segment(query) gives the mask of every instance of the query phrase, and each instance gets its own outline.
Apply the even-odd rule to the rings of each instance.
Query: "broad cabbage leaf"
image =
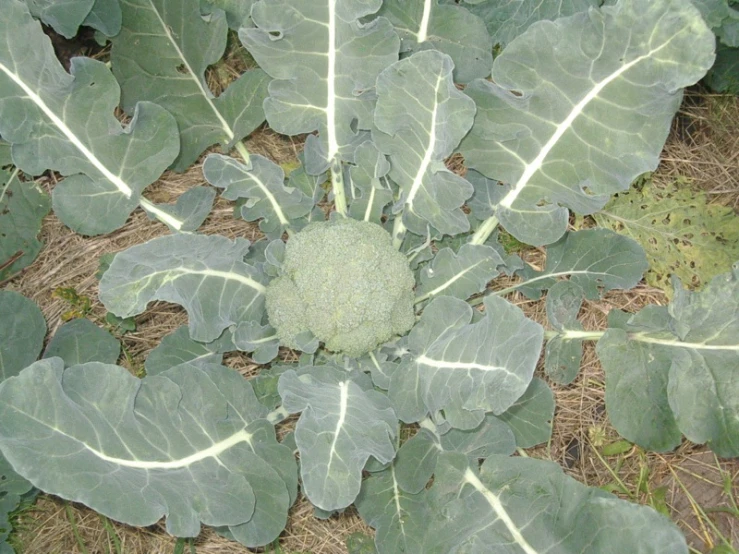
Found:
[[[506,184],[505,193],[496,208],[494,218],[517,239],[532,245],[550,244],[560,238],[566,229],[569,209],[584,215],[600,210],[613,193],[626,189],[639,174],[655,169],[673,117],[682,99],[682,88],[698,81],[714,62],[714,38],[697,11],[688,1],[621,0],[617,4],[555,20],[538,22],[510,43],[493,63],[492,82],[477,79],[464,90],[477,104],[475,124],[459,148],[469,167]]]

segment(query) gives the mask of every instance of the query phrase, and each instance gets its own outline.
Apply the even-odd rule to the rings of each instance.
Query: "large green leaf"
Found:
[[[0,448],[17,472],[43,490],[70,500],[81,502],[112,518],[133,525],[152,525],[166,514],[168,532],[177,536],[197,536],[201,524],[235,526],[271,520],[269,537],[263,536],[260,545],[273,541],[285,525],[290,500],[287,484],[273,467],[293,463],[290,450],[277,444],[273,429],[264,419],[267,410],[258,402],[248,382],[227,367],[211,366],[207,371],[184,364],[159,375],[139,380],[121,367],[96,363],[80,365],[64,370],[61,358],[42,360],[0,385]]]
[[[120,354],[121,348],[120,342],[107,331],[99,327],[89,320],[84,318],[70,320],[59,328],[50,341],[44,353],[44,358],[58,357],[64,361],[64,366],[68,367],[94,361],[107,364],[115,364]]]
[[[35,361],[41,352],[46,331],[46,322],[41,311],[34,302],[15,292],[0,290],[0,337],[0,381],[17,374],[23,369]]]
[[[732,272],[715,277],[702,291],[695,293],[682,289],[679,279],[675,279],[675,298],[667,308],[647,307],[618,328],[608,330],[597,345],[597,352],[606,371],[606,408],[616,429],[626,438],[646,448],[665,451],[679,444],[680,431],[693,442],[706,444],[720,456],[739,457],[739,380],[736,375],[739,364],[739,266],[735,265]]]
[[[403,221],[406,227],[417,234],[426,235],[429,224],[442,233],[454,235],[469,230],[469,222],[460,208],[473,192],[472,185],[446,168],[443,159],[450,155],[471,126],[475,110],[474,103],[457,89],[452,80],[452,59],[439,52],[431,50],[417,53],[393,64],[379,75],[376,86],[378,98],[374,116],[376,128],[371,135],[380,150],[389,155],[392,166],[389,175],[401,190],[401,197],[393,211],[403,210]]]
[[[205,70],[220,59],[226,47],[227,27],[224,12],[217,11],[205,19],[200,15],[200,0],[130,0],[122,3],[123,11],[122,31],[112,39],[111,61],[114,73],[121,84],[123,108],[130,113],[139,101],[152,101],[164,107],[176,117],[181,139],[181,150],[172,167],[179,172],[187,169],[206,148],[218,142],[229,150],[264,121],[262,105],[266,92],[268,77],[262,70],[248,70],[225,90],[218,98],[214,97],[205,80]]]
[[[43,245],[37,238],[41,228],[42,219],[47,215],[51,207],[50,198],[33,182],[20,181],[18,169],[11,166],[10,145],[0,142],[0,282],[29,265],[37,256]]]
[[[438,462],[433,486],[426,494],[433,516],[427,520],[427,535],[422,552],[430,554],[445,554],[449,552],[492,552],[503,554],[593,554],[665,554],[687,554],[688,550],[684,536],[675,524],[651,508],[624,501],[597,488],[589,488],[564,474],[556,463],[527,458],[492,455],[483,463],[479,471],[465,456],[457,454],[443,454]]]
[[[371,112],[374,101],[373,89],[378,73],[398,58],[399,40],[389,21],[384,18],[371,18],[381,5],[381,0],[262,0],[253,5],[251,13],[254,26],[240,29],[240,38],[261,67],[275,80],[269,84],[269,95],[264,106],[268,124],[278,132],[290,135],[319,131],[319,140],[311,136],[306,144],[305,163],[308,172],[315,175],[324,172],[334,159],[353,161],[355,148],[367,137],[362,131],[370,129],[372,124]],[[361,18],[373,19],[361,23]]]
[[[72,39],[77,35],[79,27],[83,25],[91,27],[110,37],[116,35],[121,29],[121,8],[118,0],[24,0],[33,15],[52,27],[57,32],[68,39]]]
[[[283,400],[283,408],[292,413],[302,412],[295,429],[295,437],[300,454],[302,483],[306,495],[313,504],[326,511],[345,508],[353,502],[360,490],[362,470],[370,456],[382,463],[390,462],[395,455],[394,437],[397,432],[397,419],[387,398],[381,393],[371,390],[371,382],[355,380],[344,370],[330,366],[317,366],[299,375],[290,369],[279,377],[279,393]]]
[[[261,322],[264,310],[265,277],[255,268],[242,261],[249,248],[249,242],[241,238],[232,241],[220,236],[178,234],[160,237],[118,253],[100,281],[100,299],[107,309],[120,317],[126,318],[143,312],[150,301],[162,300],[181,304],[190,316],[189,326],[191,339],[209,343],[219,337],[226,328],[248,321]]]
[[[457,427],[474,428],[482,421],[486,412],[503,413],[527,390],[541,351],[543,331],[540,325],[526,318],[520,309],[498,297],[486,297],[485,302],[485,317],[472,324],[473,309],[466,302],[450,297],[441,296],[429,303],[408,338],[407,347],[412,355],[409,361],[395,371],[391,378],[389,393],[401,420],[408,422],[418,421],[428,413],[434,415],[442,409],[452,426]]]
[[[471,12],[483,20],[490,34],[494,44],[504,47],[536,22],[544,20],[553,20],[585,11],[590,7],[597,7],[603,2],[599,0],[562,0],[555,2],[550,2],[538,0],[465,0],[462,4]],[[450,3],[456,0],[445,0]]]
[[[530,448],[546,442],[551,438],[555,406],[554,394],[548,385],[542,380],[534,377],[525,393],[505,412],[499,416],[500,420],[506,423],[511,429],[515,437],[515,442],[518,447],[525,448]]]
[[[505,194],[496,208],[494,216],[508,232],[527,244],[540,245],[556,241],[565,232],[569,209],[585,215],[602,208],[613,193],[626,189],[635,177],[656,167],[674,115],[680,103],[682,88],[698,81],[714,62],[714,37],[689,0],[621,0],[616,4],[533,26],[509,44],[493,64],[492,82],[477,80],[464,89],[477,104],[475,125],[459,147],[469,167],[506,184]]]
[[[89,235],[109,232],[120,227],[139,203],[142,190],[159,177],[177,154],[179,147],[175,121],[165,109],[150,103],[138,103],[128,127],[123,128],[113,113],[119,102],[119,87],[104,63],[87,58],[72,58],[71,75],[65,72],[57,60],[50,42],[24,5],[15,0],[1,0],[0,7],[4,16],[0,19],[0,33],[5,39],[0,46],[0,135],[13,144],[12,156],[16,165],[31,176],[50,169],[68,176],[53,189],[53,204],[56,215],[75,231]]]
[[[74,37],[77,33],[78,29],[90,12],[96,0],[24,0],[32,15],[40,19],[46,24],[54,28],[54,30],[69,39]]]
[[[490,73],[493,61],[492,54],[493,44],[482,20],[463,7],[456,5],[439,4],[439,0],[424,0],[420,2],[411,2],[403,0],[385,0],[378,14],[388,18],[401,38],[401,51],[405,53],[431,49],[440,51],[450,56],[454,64],[454,82],[467,83],[476,78],[486,78]]]
[[[658,187],[647,180],[639,190],[633,189],[614,198],[600,211],[593,214],[599,225],[608,227],[637,241],[647,253],[649,268],[645,276],[647,283],[665,290],[669,297],[672,292],[669,276],[674,274],[693,286],[700,286],[710,281],[714,276],[729,270],[735,260],[739,259],[739,219],[732,208],[708,204],[705,193],[695,190],[686,183],[677,182]]]

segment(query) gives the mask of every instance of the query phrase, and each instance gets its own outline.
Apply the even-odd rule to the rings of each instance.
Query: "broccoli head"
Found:
[[[354,356],[361,356],[397,335],[406,333],[414,324],[414,278],[405,256],[393,248],[391,237],[380,225],[348,218],[312,223],[288,240],[281,274],[267,286],[266,307],[270,323],[276,330],[282,343],[289,347],[298,348],[296,336],[309,332],[324,344],[328,350]]]

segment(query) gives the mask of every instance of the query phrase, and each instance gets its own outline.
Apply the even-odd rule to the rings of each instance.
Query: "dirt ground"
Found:
[[[647,453],[633,446],[608,457],[601,449],[619,439],[606,418],[604,400],[604,374],[589,343],[578,379],[569,386],[553,386],[557,402],[553,437],[548,445],[527,451],[529,455],[553,460],[561,464],[571,476],[591,486],[602,486],[624,498],[660,508],[683,529],[694,552],[707,553],[720,544],[722,536],[739,549],[739,513],[730,498],[739,498],[739,461],[719,460],[707,449],[685,442],[674,452],[667,454]],[[149,220],[139,209],[122,229],[106,237],[88,238],[75,235],[50,214],[43,223],[42,239],[46,246],[39,258],[22,274],[3,286],[28,296],[41,306],[52,334],[63,323],[62,315],[72,307],[54,291],[70,289],[92,301],[87,317],[102,323],[106,311],[97,301],[98,257],[167,233],[165,226]],[[662,165],[652,179],[656,184],[673,181],[677,176],[686,177],[694,188],[706,191],[714,202],[739,208],[739,100],[694,91],[687,96],[663,155]],[[111,522],[86,508],[42,494],[38,502],[18,515],[13,542],[21,554],[121,553],[152,554],[176,552],[176,540],[166,534],[161,524],[142,530]],[[354,532],[372,533],[352,510],[323,522],[313,517],[311,506],[301,498],[291,512],[290,523],[279,544],[266,552],[333,554],[346,552],[345,539]],[[187,321],[180,308],[159,302],[136,319],[137,329],[120,337],[128,355],[123,365],[138,373],[148,352],[167,334]],[[664,304],[667,300],[661,290],[642,285],[627,293],[612,292],[599,302],[586,302],[580,316],[586,329],[604,329],[607,312],[615,308],[633,311],[648,303]],[[220,199],[200,232],[253,239],[260,235],[256,226],[234,218],[232,205]],[[154,202],[171,201],[192,186],[204,184],[200,164],[183,174],[167,173],[145,193]],[[247,148],[283,163],[294,159],[301,144],[263,129],[248,139]],[[194,545],[198,554],[235,554],[250,551],[205,529]],[[545,324],[543,301],[531,301],[515,294],[510,298],[533,319]],[[256,367],[246,354],[230,354],[226,364],[248,376]],[[529,263],[544,264],[544,250],[532,249],[521,254]],[[49,190],[55,185],[50,177],[41,183]],[[492,286],[501,289],[507,282],[497,280]]]

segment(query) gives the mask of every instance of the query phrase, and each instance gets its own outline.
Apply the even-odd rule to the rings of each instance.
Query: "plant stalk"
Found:
[[[493,216],[484,221],[472,236],[469,242],[470,244],[481,245],[485,243],[497,227],[499,223],[497,217]]]
[[[402,213],[398,213],[395,218],[392,232],[393,246],[398,250],[401,248],[407,229],[403,222],[402,217]]]
[[[337,156],[331,162],[331,169],[330,167],[332,188],[334,195],[334,199],[336,211],[341,215],[345,217],[347,216],[347,202],[341,163]]]

